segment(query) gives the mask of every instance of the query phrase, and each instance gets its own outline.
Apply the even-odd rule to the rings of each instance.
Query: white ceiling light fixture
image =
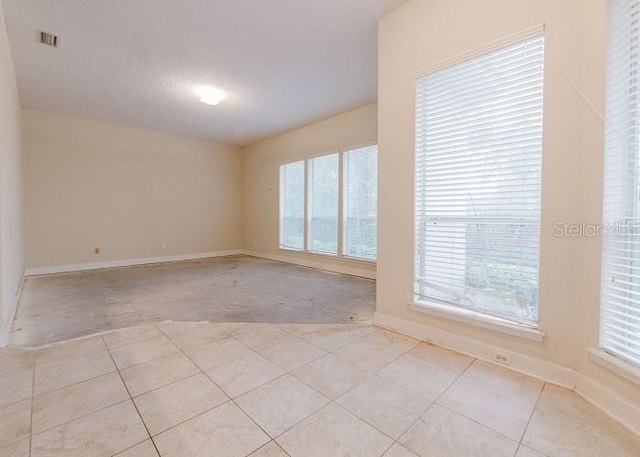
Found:
[[[201,102],[212,106],[216,106],[226,98],[225,92],[215,87],[211,86],[199,86],[195,88],[195,92]]]
[[[377,28],[379,11],[387,12],[408,0],[333,0],[311,1],[191,0],[189,9],[181,6],[184,2],[165,0],[108,1],[67,0],[63,1],[18,0],[0,0],[6,21],[15,72],[20,86],[22,105],[35,109],[116,123],[166,133],[244,146],[313,122],[377,101]],[[194,90],[202,84],[224,89],[227,97],[216,107],[202,105]],[[58,35],[57,48],[40,43],[39,30]],[[119,39],[107,39],[96,30],[110,30]],[[104,92],[96,89],[108,83],[110,96],[105,98]],[[127,38],[135,32],[135,39],[126,46]],[[149,11],[154,11],[153,20],[149,20]]]

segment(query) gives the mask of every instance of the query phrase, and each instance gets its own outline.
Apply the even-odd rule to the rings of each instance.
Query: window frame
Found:
[[[413,272],[412,300],[408,303],[409,309],[436,317],[490,330],[536,342],[544,341],[546,333],[539,328],[540,320],[540,307],[538,301],[538,317],[535,323],[518,321],[472,309],[434,300],[420,299],[415,290],[415,282],[418,275],[416,258],[418,249],[418,242],[415,213],[418,204],[415,199],[416,193],[417,179],[415,175],[416,167],[414,163],[414,202],[413,221],[414,225],[413,250],[414,261]],[[539,36],[546,38],[544,24],[539,24],[514,34],[507,36],[422,69],[414,75],[414,101],[417,94],[419,80],[424,77],[437,72],[482,56],[529,39]],[[543,78],[543,88],[541,145],[543,148],[545,135],[544,122],[544,87],[546,87],[546,78]],[[541,239],[538,248],[538,291],[541,269]],[[541,189],[540,198],[540,208],[539,225],[542,221],[542,209],[543,197]],[[544,66],[543,73],[547,73],[547,54],[546,49],[543,58]],[[414,130],[414,157],[416,161],[417,142],[416,131]],[[414,129],[417,124],[417,103],[415,111]],[[540,171],[542,173],[543,165]]]
[[[375,259],[352,256],[344,254],[344,201],[345,194],[344,185],[344,156],[346,152],[362,148],[374,146],[379,146],[376,140],[347,146],[341,146],[331,150],[326,150],[322,152],[306,155],[282,162],[278,164],[278,189],[279,199],[278,214],[280,215],[281,207],[280,209],[281,199],[280,195],[281,189],[281,167],[288,164],[304,161],[304,218],[303,249],[299,249],[291,248],[281,245],[281,237],[280,216],[278,219],[278,231],[279,235],[278,244],[278,250],[289,253],[297,253],[325,258],[370,264],[377,264],[377,252]],[[319,157],[328,156],[334,154],[338,154],[338,219],[337,242],[337,254],[327,253],[310,250],[309,229],[309,200],[310,196],[309,187],[310,180],[309,177],[310,161]]]
[[[342,155],[340,151],[314,156],[305,160],[305,189],[306,197],[305,204],[306,222],[305,226],[306,230],[305,235],[306,241],[305,250],[310,253],[320,255],[335,256],[339,255],[341,242],[339,232],[340,220],[341,192],[342,187],[341,182],[342,168],[340,162]],[[312,190],[314,179],[313,161],[317,159],[328,158],[334,156],[337,163],[336,195],[337,199],[336,206],[336,231],[335,235],[336,243],[336,253],[312,249],[312,237],[313,231],[312,227],[313,211],[313,206],[312,202],[314,197]]]
[[[305,249],[306,243],[306,169],[306,162],[303,160],[292,160],[286,162],[280,163],[278,169],[278,243],[279,249],[287,250],[288,251],[301,252]],[[284,198],[282,184],[283,168],[288,165],[294,164],[302,161],[303,167],[303,233],[302,248],[298,248],[290,246],[286,246],[282,244],[283,236],[282,213],[283,209],[282,206]]]
[[[379,156],[378,146],[377,142],[371,142],[366,144],[362,144],[352,147],[342,149],[341,154],[341,159],[340,180],[341,190],[340,209],[342,218],[341,219],[341,226],[339,227],[341,240],[342,257],[368,262],[376,262],[378,253],[377,244],[378,214],[378,199],[376,199],[376,256],[373,258],[346,254],[346,244],[343,242],[346,235],[347,229],[345,221],[346,211],[347,207],[345,203],[347,192],[346,182],[347,182],[344,171],[346,158],[348,153],[375,146],[376,148],[376,160]],[[376,176],[376,198],[378,195],[378,182],[379,168],[377,168],[378,172]]]
[[[616,58],[612,60],[612,53],[625,55],[628,59],[623,68],[629,73],[632,68],[636,71],[640,60],[638,52],[625,54],[618,49],[612,49],[612,41],[618,42],[620,35],[613,35],[614,15],[621,14],[617,7],[624,11],[626,5],[619,4],[607,12],[607,55],[605,83],[605,108],[603,190],[602,222],[605,229],[601,247],[601,271],[598,332],[598,349],[589,349],[590,360],[619,375],[640,385],[640,363],[637,355],[633,357],[623,351],[616,349],[605,335],[610,329],[611,314],[627,312],[616,308],[624,307],[623,299],[612,300],[612,294],[609,275],[618,275],[615,268],[624,268],[622,275],[632,276],[622,293],[628,294],[631,290],[640,288],[640,273],[634,279],[633,270],[638,270],[638,252],[630,246],[633,234],[609,234],[606,228],[611,224],[625,223],[637,227],[640,214],[640,208],[636,196],[640,178],[638,167],[640,160],[640,142],[637,135],[640,128],[640,97],[635,89],[640,87],[639,83],[632,84],[630,74],[618,74],[612,70],[623,71],[617,67],[621,64]],[[613,104],[610,84],[621,83],[621,79],[625,90],[616,87],[616,92],[632,94],[635,99],[633,106],[633,115],[629,111],[630,100],[624,99],[624,105]],[[624,173],[622,186],[613,193],[607,189],[613,179],[621,179],[615,175],[619,171],[616,162],[625,156],[627,164],[624,170],[635,170],[635,173]],[[620,112],[624,112],[622,126],[612,124],[613,119],[620,122]],[[619,243],[624,243],[624,255],[619,253],[612,256],[612,252],[621,251]],[[640,341],[637,346],[633,346],[631,352],[640,352]],[[636,39],[640,33],[636,25],[633,35]],[[633,322],[630,326],[637,326],[637,316],[632,316]],[[628,338],[629,329],[626,334],[618,334],[617,337]],[[608,263],[613,258],[619,258],[618,263]],[[635,6],[638,12],[638,2],[633,2]],[[628,22],[633,23],[632,18],[627,18]],[[625,236],[627,241],[620,241]],[[615,213],[614,219],[609,218]],[[617,325],[624,326],[624,322]]]

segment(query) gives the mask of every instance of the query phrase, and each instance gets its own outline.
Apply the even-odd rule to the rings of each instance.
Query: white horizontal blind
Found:
[[[538,318],[538,273],[540,221],[544,38],[538,35],[425,76],[417,80],[415,205],[416,241],[415,292],[417,300],[445,303],[535,326]]]
[[[343,165],[343,224],[344,228],[343,243],[343,255],[348,256],[369,259],[375,259],[377,250],[377,186],[378,164],[378,145],[373,145],[344,152]]]
[[[609,2],[609,31],[606,94],[605,165],[603,216],[604,222],[604,239],[603,243],[600,342],[602,348],[631,362],[640,364],[640,273],[639,164],[639,91],[640,0],[616,0]]]
[[[314,252],[330,254],[337,254],[338,242],[338,215],[339,157],[339,153],[314,158],[308,161],[309,167],[309,205],[308,209],[309,227],[309,250]]]
[[[305,179],[304,160],[286,164],[280,166],[280,247],[301,250],[304,248],[304,208],[305,200],[304,193]]]

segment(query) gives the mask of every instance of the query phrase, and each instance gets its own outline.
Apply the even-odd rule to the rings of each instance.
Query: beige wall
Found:
[[[20,104],[6,32],[3,11],[0,3],[0,340],[5,340],[17,302],[17,296],[23,275],[23,249],[21,145],[20,124]]]
[[[304,265],[368,277],[375,277],[375,264],[348,260],[341,260],[327,256],[292,252],[279,249],[279,164],[301,159],[326,152],[336,151],[340,147],[349,147],[377,141],[377,106],[373,104],[357,109],[246,147],[244,151],[244,244],[246,249],[269,257]]]
[[[553,221],[599,223],[601,219],[603,156],[603,125],[606,0],[482,0],[413,0],[380,20],[379,47],[379,227],[377,312],[421,324],[429,328],[467,337],[578,370],[600,384],[614,389],[640,407],[640,388],[590,362],[585,349],[598,345],[600,261],[600,239],[557,238],[553,236]],[[540,270],[540,328],[546,332],[544,343],[534,343],[411,311],[407,304],[412,300],[413,242],[414,79],[420,70],[545,22],[546,50],[541,253]]]
[[[25,110],[23,114],[24,147],[26,263],[28,268],[87,263],[101,261],[159,257],[242,249],[242,153],[240,148],[76,118]],[[102,249],[99,256],[93,255],[96,247]]]

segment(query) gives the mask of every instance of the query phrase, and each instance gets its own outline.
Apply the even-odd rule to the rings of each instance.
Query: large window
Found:
[[[315,157],[306,160],[280,165],[280,247],[283,248],[364,260],[375,260],[377,247],[377,146],[373,145],[333,153]]]
[[[540,215],[544,42],[543,36],[535,36],[432,73],[417,80],[416,126],[415,222],[416,238],[415,293],[417,301],[463,308],[535,327],[538,319],[538,274]]]
[[[640,108],[638,72],[640,68],[640,26],[638,22],[640,14],[640,0],[615,0],[609,2],[609,31],[606,96],[604,199],[604,238],[603,242],[600,344],[603,349],[632,363],[640,364],[640,167]]]

